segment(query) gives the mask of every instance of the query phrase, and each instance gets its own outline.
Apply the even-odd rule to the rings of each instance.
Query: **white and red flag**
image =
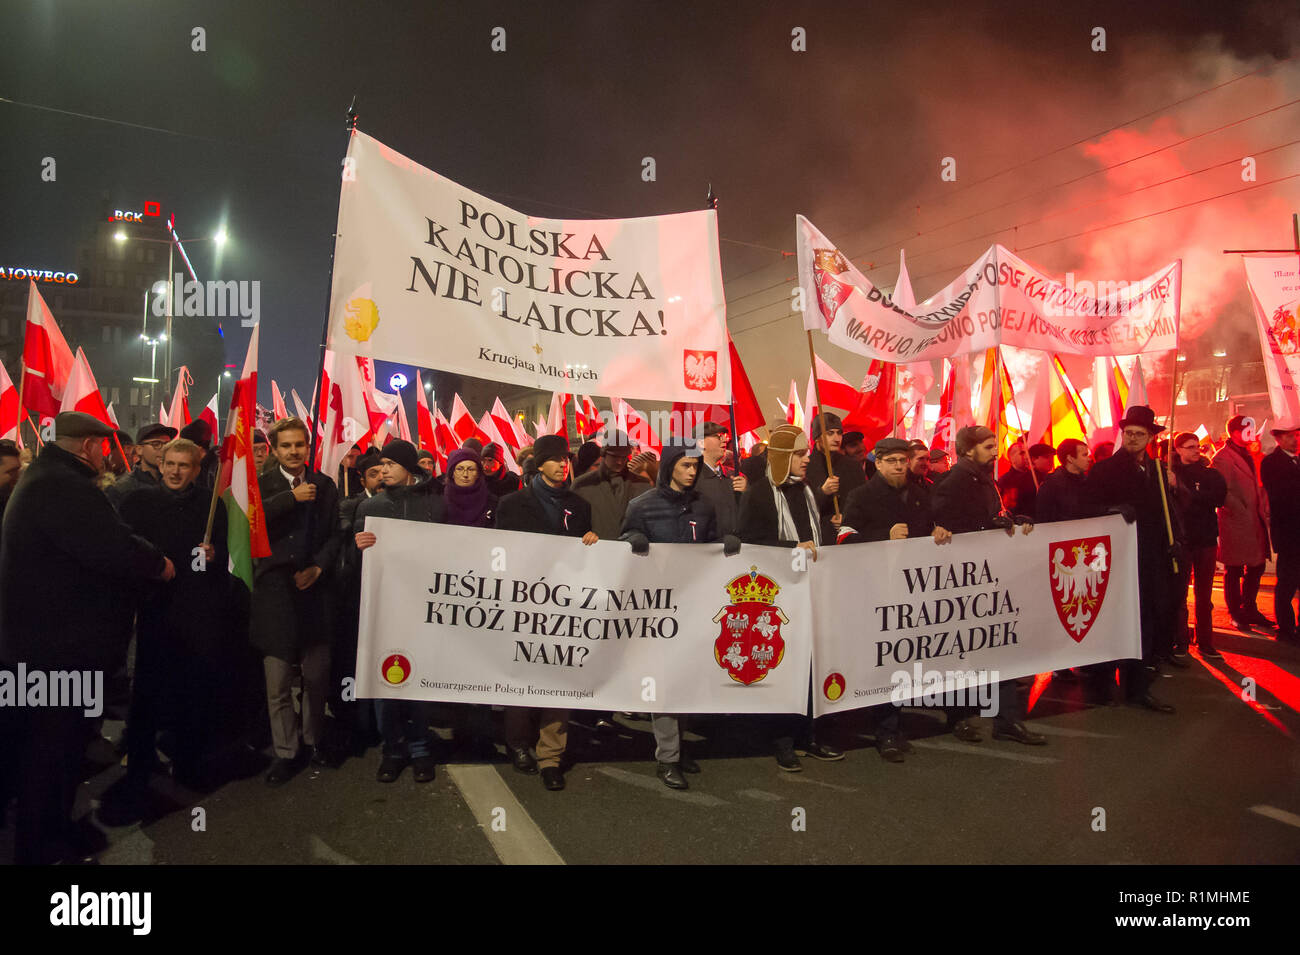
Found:
[[[65,388],[74,363],[74,357],[50,311],[39,292],[35,282],[30,282],[20,377],[21,402],[25,409],[35,412],[42,421],[59,413]]]
[[[19,401],[18,391],[12,382],[2,364],[0,364],[0,439],[6,439],[18,442],[21,448],[20,426],[23,416]]]
[[[844,417],[844,431],[860,431],[864,436],[864,444],[870,450],[879,439],[889,435],[895,425],[895,405],[894,401],[897,366],[889,361],[873,360],[869,365],[860,390],[861,396],[857,407]]]
[[[811,431],[811,423],[817,416],[820,409],[817,399],[820,393],[821,402],[827,410],[838,409],[845,413],[851,412],[858,407],[862,397],[861,393],[856,389],[819,356],[814,356],[815,360],[817,381],[814,382],[813,372],[810,370],[805,399],[805,411],[807,428]],[[814,385],[820,385],[819,394]]]
[[[625,401],[620,398],[612,398],[616,429],[627,434],[632,442],[641,450],[650,450],[658,456],[662,456],[662,445],[659,438],[654,432],[646,418]]]
[[[218,393],[215,393],[204,408],[200,413],[199,420],[205,421],[209,426],[211,435],[214,443],[219,443],[221,438],[221,433],[218,424]]]
[[[173,393],[167,424],[178,431],[190,424],[192,420],[188,402],[189,389],[194,381],[187,366],[181,366],[178,371],[176,388]]]
[[[327,349],[318,407],[321,429],[317,457],[317,465],[320,471],[333,480],[343,459],[355,444],[364,442],[374,431],[371,414],[371,405],[367,398],[368,390],[359,361],[353,355],[338,355]]]
[[[481,418],[478,425],[480,430],[490,438],[490,443],[494,443],[501,449],[503,465],[509,470],[518,473],[520,469],[508,443],[504,439],[499,427],[490,413],[485,412]]]
[[[482,431],[464,403],[458,393],[454,393],[452,411],[450,419],[451,428],[457,439],[456,447],[460,447],[468,438],[476,438],[484,445],[490,442],[489,437]]]
[[[435,435],[435,424],[433,416],[430,410],[420,371],[416,369],[416,382],[417,406],[416,410],[417,422],[416,433],[419,439],[418,443],[421,448],[437,455],[437,441]]]
[[[512,452],[516,452],[525,445],[520,442],[520,433],[516,430],[515,423],[504,406],[499,397],[495,397],[492,408],[489,413],[503,441],[503,447],[507,448]]]
[[[81,348],[78,348],[73,365],[64,389],[62,402],[58,410],[59,413],[73,411],[88,414],[111,427],[117,427],[107,408],[90,367]]]
[[[1251,300],[1257,324],[1272,414],[1275,419],[1292,422],[1300,420],[1300,299],[1297,278],[1300,256],[1295,254],[1277,255],[1261,253],[1242,255]]]
[[[279,420],[289,417],[285,401],[276,381],[272,378],[271,385],[274,415]]]
[[[573,395],[565,393],[553,393],[547,417],[547,433],[563,435],[568,438],[567,415],[567,409]]]
[[[435,407],[434,416],[436,446],[433,451],[438,461],[440,473],[445,473],[448,459],[450,452],[460,447],[461,443],[450,424],[440,410]]]

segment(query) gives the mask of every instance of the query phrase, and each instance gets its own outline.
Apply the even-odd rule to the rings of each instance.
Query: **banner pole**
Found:
[[[1178,358],[1181,346],[1181,296],[1182,274],[1182,258],[1177,260],[1180,280],[1175,298],[1175,346],[1173,356],[1174,367],[1171,371],[1171,401],[1168,419],[1167,466],[1172,469],[1174,459],[1173,455],[1174,423],[1177,396]]]
[[[1018,423],[1023,436],[1025,433],[1023,430],[1024,422],[1018,407],[1015,390],[1008,373],[1006,379],[1008,387],[1011,393],[1011,398],[1012,406],[1016,414]],[[1040,483],[1031,459],[1029,462],[1029,468],[1036,492],[1040,489]],[[999,379],[997,385],[998,389],[1001,390],[1001,382],[1003,371],[1003,366],[1001,362],[1001,353],[999,348]],[[1027,444],[1025,450],[1028,458],[1028,446]],[[1050,361],[1050,355],[1047,360]]]
[[[814,386],[814,393],[818,406],[819,431],[824,435],[825,427],[825,416],[824,407],[820,394],[819,376],[817,374],[811,330],[806,330],[810,359],[810,363]],[[823,443],[823,449],[829,478],[835,476],[830,452],[828,447]],[[832,499],[835,517],[840,517],[838,494],[833,494]]]
[[[740,453],[736,423],[734,396],[734,383],[729,393],[729,422],[733,459],[733,464],[736,474],[739,474]],[[710,182],[707,189],[705,210],[711,210],[716,213],[718,205],[718,198],[714,191]],[[728,329],[728,341],[730,346],[730,338]]]

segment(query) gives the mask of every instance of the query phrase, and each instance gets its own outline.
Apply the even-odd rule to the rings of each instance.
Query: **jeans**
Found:
[[[432,707],[428,702],[385,699],[375,701],[376,720],[383,740],[383,751],[385,756],[406,756],[416,759],[431,755],[432,740],[429,728]]]

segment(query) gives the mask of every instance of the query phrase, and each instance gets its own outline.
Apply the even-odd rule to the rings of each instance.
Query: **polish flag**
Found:
[[[23,405],[36,413],[43,421],[59,413],[65,388],[74,364],[74,357],[35,283],[30,282],[24,341],[20,375]]]
[[[894,405],[895,381],[898,367],[893,363],[873,359],[869,365],[860,390],[861,396],[858,405],[844,419],[844,431],[858,431],[863,434],[866,447],[873,448],[876,441],[889,435],[894,425],[895,412]]]
[[[19,429],[23,415],[20,409],[18,392],[4,367],[0,363],[0,439],[9,439],[21,444]]]
[[[419,370],[417,368],[416,375],[417,409],[417,431],[419,447],[436,455],[437,443],[435,436],[435,422],[430,410]]]
[[[451,427],[457,438],[457,447],[463,445],[464,441],[472,437],[476,438],[485,445],[490,442],[489,437],[482,431],[457,392],[455,393],[450,421]]]
[[[495,397],[492,408],[488,414],[491,418],[502,441],[498,442],[505,448],[513,452],[518,450],[522,446],[512,420],[499,397]]]
[[[218,394],[215,393],[199,415],[199,420],[207,422],[213,437],[213,443],[218,444],[220,440],[220,430],[218,424]]]
[[[438,462],[440,473],[446,473],[447,460],[451,451],[460,447],[460,442],[450,424],[440,410],[435,407],[434,412],[436,446],[433,450]]]
[[[743,435],[766,425],[766,420],[737,350],[728,333],[728,340],[732,374],[732,404],[734,408],[735,426],[737,431]]]
[[[491,439],[490,443],[494,443],[501,448],[503,465],[509,470],[518,473],[520,469],[517,462],[493,417],[490,413],[485,412],[478,424],[479,429]]]
[[[601,421],[600,414],[594,402],[590,396],[582,395],[579,401],[575,401],[575,419],[580,439],[584,441],[588,440],[595,436],[601,430]]]
[[[312,418],[305,404],[295,389],[291,389],[291,396],[295,404],[295,408],[296,416],[310,428],[312,425]]]
[[[271,385],[274,413],[277,420],[280,420],[289,417],[283,395],[274,379],[271,379]]]
[[[955,423],[954,402],[957,389],[957,367],[948,359],[944,359],[944,383],[940,397],[939,410],[931,444],[931,448],[945,451],[951,460],[955,458],[955,434],[958,429]]]
[[[112,427],[116,426],[106,406],[88,362],[82,349],[78,348],[71,371],[67,379],[58,413],[69,412],[81,412],[89,415]]]
[[[803,428],[805,420],[803,409],[799,402],[796,382],[792,379],[790,383],[788,403],[781,403],[785,417],[785,422]]]
[[[412,440],[412,436],[404,404],[398,395],[396,407],[400,438],[409,442]]]
[[[548,433],[562,435],[568,438],[567,421],[567,407],[573,395],[563,393],[553,393],[551,402],[547,417],[547,423]]]
[[[642,450],[649,450],[662,457],[662,444],[651,428],[648,420],[631,406],[621,399],[610,398],[615,410],[616,429],[626,433],[634,444]]]
[[[818,356],[814,356],[821,399],[827,410],[836,409],[846,412],[856,409],[863,396],[827,363]],[[805,401],[806,419],[810,429],[812,420],[817,416],[819,409],[813,374],[810,369]]]
[[[1150,407],[1145,380],[1139,356],[1134,363],[1130,378],[1127,400],[1124,406],[1125,416],[1135,406],[1145,406]]]
[[[361,366],[361,361],[350,355],[339,355],[327,349],[325,359],[325,369],[318,406],[320,410],[321,430],[317,458],[320,471],[331,478],[336,475],[343,459],[355,444],[363,444],[373,433],[371,405],[367,400],[367,389]],[[386,414],[380,414],[381,420],[386,420]]]
[[[547,423],[544,418],[535,418],[534,427],[535,436],[539,438],[549,433]]]
[[[194,382],[187,366],[181,366],[178,371],[176,388],[173,394],[172,401],[167,424],[178,431],[190,424],[192,420],[188,404],[189,387]]]

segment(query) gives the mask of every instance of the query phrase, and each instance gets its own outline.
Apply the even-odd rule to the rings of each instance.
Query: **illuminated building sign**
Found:
[[[142,211],[116,210],[109,216],[108,221],[113,222],[140,222],[146,217],[160,217],[160,203],[156,201],[146,201]]]
[[[23,281],[30,280],[40,283],[69,284],[76,284],[79,280],[79,275],[75,272],[56,271],[6,266],[0,266],[0,278],[12,281]]]

